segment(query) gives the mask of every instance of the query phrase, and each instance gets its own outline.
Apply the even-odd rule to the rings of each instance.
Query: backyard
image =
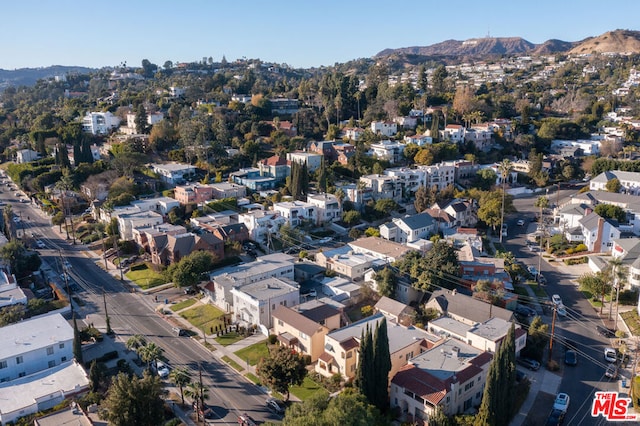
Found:
[[[163,275],[151,269],[145,262],[131,267],[130,271],[125,274],[127,278],[144,290],[164,284],[167,282]]]
[[[224,317],[225,315],[223,311],[209,304],[202,304],[186,310],[180,313],[180,316],[190,322],[194,326],[204,332],[211,334],[219,326],[224,326]]]
[[[637,336],[640,335],[640,318],[636,309],[620,313],[620,317],[623,319],[630,331],[633,336]]]

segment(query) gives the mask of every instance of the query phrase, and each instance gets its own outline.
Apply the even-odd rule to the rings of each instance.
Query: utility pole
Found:
[[[103,257],[105,265],[105,270],[108,271],[108,265],[106,253],[105,246],[105,238],[103,235],[102,241],[102,245]]]
[[[557,309],[557,305],[554,304],[553,311],[552,323],[552,327],[549,345],[549,361],[553,360],[552,359],[552,354],[553,342],[555,330],[556,313]]]
[[[619,303],[619,297],[620,287],[618,283],[617,282],[616,289],[616,307],[615,322],[614,331],[617,331],[618,329],[618,323]]]
[[[613,284],[611,288],[610,299],[609,315],[608,316],[609,320],[612,320],[613,297],[614,292],[614,288],[617,288],[618,284],[617,282],[616,269],[616,265],[612,265]]]

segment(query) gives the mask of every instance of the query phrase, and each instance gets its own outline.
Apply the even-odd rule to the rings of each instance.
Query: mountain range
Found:
[[[596,37],[590,37],[580,41],[570,42],[553,39],[539,44],[532,43],[520,37],[491,37],[471,39],[463,41],[449,40],[427,46],[417,46],[383,50],[374,57],[379,58],[394,56],[414,56],[460,58],[481,57],[508,55],[540,55],[560,53],[577,54],[596,53],[640,53],[640,31],[624,30],[617,30],[608,32]]]

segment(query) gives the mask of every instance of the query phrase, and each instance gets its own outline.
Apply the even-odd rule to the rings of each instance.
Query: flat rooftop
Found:
[[[44,348],[55,344],[72,340],[74,336],[73,329],[61,314],[57,313],[33,319],[27,320],[0,328],[0,360],[9,358],[14,356]]]
[[[468,367],[473,359],[484,352],[460,341],[452,339],[448,339],[440,344],[426,351],[410,360],[410,363],[443,381],[448,379],[459,371]]]
[[[283,295],[294,292],[299,292],[299,288],[295,282],[287,279],[275,278],[269,278],[253,283],[242,285],[233,289],[246,294],[257,300],[266,300],[266,299]]]

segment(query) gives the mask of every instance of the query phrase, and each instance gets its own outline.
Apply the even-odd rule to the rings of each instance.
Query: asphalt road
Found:
[[[86,247],[82,245],[74,245],[58,236],[51,228],[50,220],[43,217],[33,204],[16,202],[15,191],[3,191],[0,195],[0,200],[10,203],[15,213],[22,218],[17,228],[24,233],[25,242],[33,247],[36,240],[42,240],[47,248],[39,250],[44,262],[49,263],[53,276],[59,276],[64,260],[69,263],[70,284],[77,284],[75,295],[84,302],[81,312],[104,317],[104,304],[105,300],[113,329],[124,342],[133,334],[143,334],[149,342],[153,342],[160,346],[171,367],[183,366],[189,369],[194,380],[198,377],[199,368],[202,369],[203,381],[211,393],[207,402],[219,418],[207,421],[213,424],[237,424],[238,414],[247,413],[259,421],[276,421],[280,419],[268,411],[265,406],[266,395],[255,385],[242,378],[227,364],[219,361],[206,349],[196,342],[186,337],[178,337],[172,332],[171,325],[155,313],[154,296],[131,293],[128,287],[97,266],[97,260],[85,257]],[[36,238],[30,237],[35,232]]]
[[[514,205],[519,212],[504,219],[508,226],[508,236],[503,238],[503,246],[526,264],[537,268],[540,263],[540,270],[547,280],[545,289],[549,296],[558,293],[567,309],[567,317],[556,317],[554,342],[552,354],[554,359],[558,361],[562,370],[562,380],[559,392],[564,392],[570,395],[571,401],[565,420],[565,424],[600,424],[598,420],[591,417],[590,411],[594,393],[600,390],[617,390],[617,385],[604,376],[606,365],[603,355],[603,349],[610,345],[609,339],[597,335],[595,327],[602,324],[598,314],[570,280],[575,278],[560,267],[553,267],[543,259],[539,264],[539,253],[529,251],[526,246],[526,233],[535,231],[537,224],[530,221],[539,213],[539,208],[533,206],[538,196],[514,199]],[[564,365],[564,351],[568,346],[578,352],[578,365],[573,367]],[[561,190],[558,199],[555,191],[550,191],[548,197],[552,203],[567,201],[577,190]],[[548,413],[552,407],[538,407],[534,406],[534,410],[541,410]],[[553,315],[549,314],[542,318],[551,325]],[[525,226],[516,226],[517,219],[525,219]]]

